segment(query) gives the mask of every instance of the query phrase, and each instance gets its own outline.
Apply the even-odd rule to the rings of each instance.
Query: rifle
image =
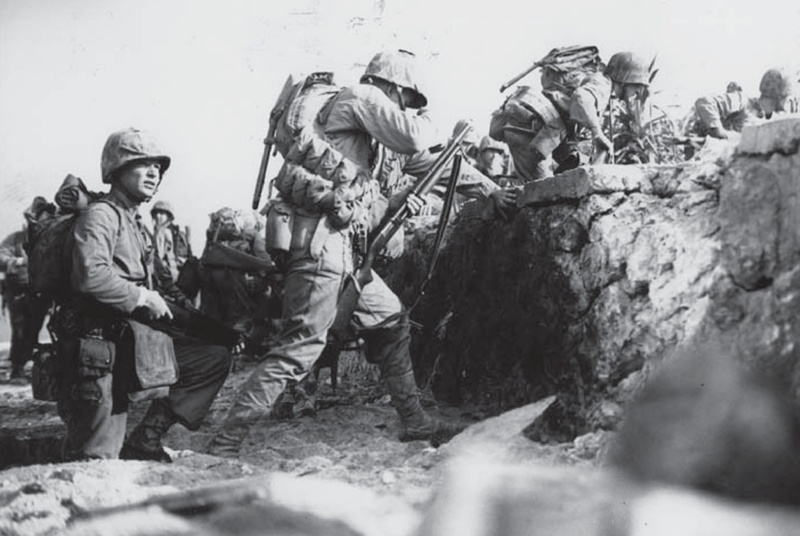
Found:
[[[530,67],[508,81],[499,88],[501,93],[516,83],[537,68],[548,65],[559,65],[591,58],[597,55],[598,51],[597,47],[591,46],[573,46],[560,49],[553,49],[542,59],[536,62]]]
[[[274,137],[277,126],[277,121],[275,117],[270,117],[270,127],[267,136],[263,141],[264,147],[252,202],[252,209],[256,211],[259,207],[262,194],[271,153],[276,153],[278,149],[274,147]],[[271,194],[271,187],[269,193]]]
[[[399,229],[410,215],[407,199],[371,233],[368,250],[360,266],[354,273],[347,276],[338,304],[337,314],[331,330],[334,340],[341,341],[345,340],[349,324],[356,307],[358,299],[364,286],[372,281],[372,266],[379,253],[383,250],[391,238]],[[471,123],[465,122],[461,129],[457,131],[423,178],[414,185],[408,195],[424,196],[438,183],[446,167],[455,156],[464,138],[472,128]]]
[[[165,301],[172,314],[173,318],[169,319],[164,318],[154,319],[149,318],[145,311],[135,311],[133,319],[154,329],[168,333],[178,332],[184,335],[202,340],[210,344],[224,346],[230,349],[239,345],[243,342],[243,334],[237,331],[218,320],[204,314],[193,307],[181,305],[166,296]]]

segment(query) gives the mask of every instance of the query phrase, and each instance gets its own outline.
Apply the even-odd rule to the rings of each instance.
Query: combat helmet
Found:
[[[365,81],[370,77],[381,79],[406,89],[412,95],[406,105],[413,108],[421,108],[427,105],[427,99],[418,87],[417,83],[418,77],[416,61],[416,57],[413,53],[403,50],[378,52],[368,64],[362,77],[361,82]]]
[[[163,153],[157,141],[148,132],[133,128],[127,128],[113,133],[109,136],[102,151],[101,164],[102,182],[106,184],[112,183],[113,174],[128,164],[148,160],[155,160],[160,162],[162,176],[170,166],[171,158]]]
[[[603,73],[615,82],[622,84],[637,84],[649,87],[650,75],[648,62],[641,57],[631,52],[618,52],[611,57]]]
[[[772,98],[780,101],[791,95],[794,91],[795,84],[792,78],[788,72],[781,68],[771,68],[763,74],[759,87],[762,98]]]
[[[151,215],[156,211],[160,211],[168,214],[170,218],[174,220],[174,212],[171,205],[168,201],[159,200],[154,203],[150,211]]]

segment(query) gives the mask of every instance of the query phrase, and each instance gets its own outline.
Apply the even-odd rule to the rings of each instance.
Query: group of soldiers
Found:
[[[287,386],[303,380],[323,353],[336,317],[340,292],[364,252],[363,238],[402,203],[411,214],[442,207],[443,187],[424,197],[409,193],[407,185],[428,172],[442,141],[426,110],[427,98],[417,82],[417,58],[406,50],[380,52],[372,58],[358,84],[342,89],[323,107],[312,126],[293,139],[275,183],[280,195],[267,206],[281,211],[289,239],[279,246],[256,214],[248,224],[241,223],[242,214],[227,208],[213,215],[205,250],[219,242],[264,262],[265,270],[238,271],[230,289],[215,274],[197,269],[190,256],[178,255],[172,206],[160,200],[152,206],[153,233],[142,224],[138,209],[153,198],[172,161],[149,132],[131,128],[111,133],[101,153],[102,182],[110,187],[78,213],[72,233],[68,291],[52,307],[50,325],[58,358],[58,411],[67,428],[65,459],[119,458],[170,461],[160,439],[176,421],[193,430],[199,426],[231,369],[232,349],[153,322],[172,318],[171,302],[193,307],[199,299],[203,311],[234,326],[246,317],[280,312],[280,324],[247,380],[241,385],[220,428],[207,449],[215,455],[235,455],[251,427],[271,418],[276,402]],[[602,130],[602,116],[612,98],[621,100],[632,114],[638,114],[649,93],[650,65],[633,52],[618,52],[605,64],[595,55],[582,55],[583,63],[575,70],[543,69],[541,92],[522,85],[492,115],[489,136],[464,141],[456,191],[462,200],[482,199],[500,215],[514,209],[519,186],[587,162],[574,143],[580,131],[588,135],[592,163],[614,150],[614,140]],[[366,360],[377,365],[399,419],[398,437],[401,441],[426,440],[436,445],[449,440],[464,427],[429,415],[421,405],[409,351],[409,317],[404,305],[376,273],[361,289],[349,326],[363,345]],[[724,95],[697,100],[697,122],[708,136],[724,137],[727,129],[739,129],[729,116],[747,108],[740,88],[731,86]],[[23,310],[12,296],[6,299],[13,318],[30,318],[30,326],[15,332],[12,347],[12,378],[21,378],[48,306]],[[798,109],[795,80],[783,70],[771,69],[762,79],[759,109],[765,116]],[[8,237],[0,248],[0,263],[9,292],[24,295],[26,257],[23,232]],[[224,311],[220,301],[236,290],[280,300],[276,309]],[[126,436],[127,405],[141,400],[152,400],[143,420]],[[263,284],[269,265],[280,270],[280,293]],[[320,161],[338,162],[323,179],[320,175]]]

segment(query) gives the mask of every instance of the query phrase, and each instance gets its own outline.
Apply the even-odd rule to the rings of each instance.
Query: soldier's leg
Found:
[[[198,428],[228,375],[230,371],[232,361],[230,353],[225,347],[212,345],[193,338],[182,336],[173,337],[175,353],[179,368],[179,381],[170,388],[168,397],[152,401],[144,417],[131,433],[120,455],[123,459],[147,459],[166,462],[171,461],[161,445],[161,438],[174,423],[178,422],[193,431]]]
[[[15,359],[12,365],[12,373],[11,378],[28,382],[24,377],[24,368],[28,361],[32,361],[34,349],[38,343],[39,334],[49,307],[49,302],[39,297],[27,296],[23,301],[21,313],[21,327],[20,339],[18,342],[18,350],[15,354]]]
[[[409,350],[410,334],[408,319],[397,296],[389,289],[379,276],[375,275],[373,281],[364,287],[353,322],[358,326],[359,335],[366,341],[366,354],[368,361],[378,365],[394,406],[400,418],[400,430],[399,437],[400,441],[421,440],[428,440],[436,446],[447,441],[464,429],[462,426],[445,423],[429,416],[422,408],[415,379]]]
[[[342,233],[335,233],[328,238],[318,258],[314,259],[308,254],[294,254],[289,261],[287,274],[284,281],[282,331],[278,338],[278,345],[272,349],[240,388],[222,431],[215,438],[208,449],[215,454],[232,454],[236,452],[247,433],[248,425],[270,416],[274,403],[290,381],[301,381],[309,372],[326,345],[328,331],[333,323],[336,313],[338,296],[342,283],[346,257],[350,255],[349,242]]]
[[[24,335],[25,331],[25,310],[27,297],[21,295],[13,296],[8,302],[8,309],[11,332],[9,359],[11,366],[11,379],[22,377],[24,365],[26,360],[24,353],[25,339]]]
[[[102,458],[117,458],[121,449],[125,433],[127,418],[127,402],[124,397],[114,393],[114,377],[110,370],[102,377],[82,377],[79,373],[77,339],[59,342],[58,359],[64,359],[58,397],[58,412],[66,426],[67,432],[63,452],[65,461]]]

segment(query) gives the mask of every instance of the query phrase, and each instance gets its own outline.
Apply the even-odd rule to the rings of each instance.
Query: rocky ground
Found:
[[[491,419],[476,424],[449,445],[436,449],[421,441],[400,444],[396,439],[397,419],[374,369],[355,352],[343,355],[338,388],[334,394],[327,369],[322,371],[316,415],[275,421],[251,431],[237,459],[223,459],[202,453],[228,407],[236,389],[256,364],[241,361],[214,404],[204,426],[194,433],[176,424],[164,440],[176,460],[170,465],[143,462],[111,461],[57,464],[58,448],[63,431],[53,403],[32,401],[30,386],[0,385],[0,405],[2,409],[0,471],[0,534],[58,534],[84,511],[139,501],[151,495],[234,479],[286,475],[307,483],[299,495],[309,497],[321,492],[320,482],[339,483],[343,486],[336,494],[367,493],[370,501],[388,500],[392,512],[405,512],[397,534],[408,534],[443,476],[443,469],[455,450],[486,450],[496,447],[475,447],[487,438],[502,443],[504,455],[495,450],[492,459],[512,461],[527,460],[553,465],[593,465],[597,447],[589,445],[540,446],[524,438],[519,432],[547,403],[530,406],[509,414],[498,428]],[[427,409],[444,417],[474,423],[488,416],[465,408],[443,407],[430,400]],[[145,407],[141,404],[131,412],[129,427],[137,422]],[[323,496],[318,503],[327,504],[332,498]]]

